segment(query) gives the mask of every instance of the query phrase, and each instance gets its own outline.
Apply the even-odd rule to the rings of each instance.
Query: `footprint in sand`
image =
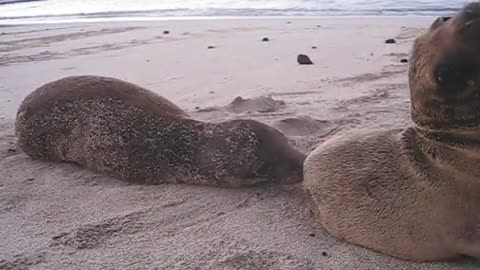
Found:
[[[60,245],[68,246],[77,250],[88,249],[92,249],[102,245],[105,241],[118,235],[133,234],[142,230],[142,227],[138,220],[142,217],[142,212],[134,212],[125,215],[106,220],[96,224],[85,224],[69,232],[59,234],[53,237],[51,245],[53,246]]]
[[[285,269],[311,270],[315,269],[312,262],[309,260],[304,258],[300,258],[290,254],[275,252],[276,251],[259,250],[261,251],[253,250],[248,250],[244,251],[232,251],[232,254],[227,254],[224,258],[220,258],[212,265],[212,269],[229,269],[233,270],[242,269],[264,269],[268,270]]]
[[[29,269],[37,265],[45,262],[46,260],[46,253],[44,252],[37,252],[33,254],[27,254],[23,253],[15,255],[11,258],[9,259],[1,258],[0,256],[0,269]]]
[[[234,113],[255,112],[263,112],[261,113],[275,112],[287,106],[283,100],[274,100],[273,98],[264,96],[260,96],[252,99],[244,99],[240,97],[235,98],[234,101],[227,106],[226,107],[227,110]]]
[[[197,112],[202,112],[225,111],[237,114],[252,112],[269,113],[276,112],[286,107],[286,103],[282,100],[275,100],[268,96],[262,96],[250,99],[245,99],[239,96],[234,99],[231,103],[226,106],[216,107],[197,108]]]
[[[338,126],[330,121],[326,120],[320,120],[306,116],[299,116],[297,117],[287,118],[275,122],[272,126],[278,129],[288,136],[304,136],[315,135],[315,137],[322,137],[326,136],[338,128]]]

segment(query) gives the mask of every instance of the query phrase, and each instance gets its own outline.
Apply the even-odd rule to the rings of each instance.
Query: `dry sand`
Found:
[[[239,118],[252,118],[280,128],[298,148],[306,152],[332,135],[354,129],[403,125],[409,123],[409,104],[406,73],[408,65],[399,61],[407,57],[415,35],[430,24],[433,18],[356,18],[324,19],[216,20],[74,24],[0,27],[0,269],[360,269],[480,269],[480,263],[470,260],[449,263],[417,264],[402,261],[338,241],[327,234],[310,216],[301,192],[295,187],[270,186],[236,190],[178,185],[142,186],[132,185],[70,165],[32,161],[15,147],[14,116],[22,98],[41,84],[69,75],[83,74],[113,76],[144,86],[166,97],[188,111],[195,118],[211,122]],[[299,53],[308,54],[315,65],[301,66],[295,62]],[[397,44],[384,44],[386,38],[396,38]],[[270,42],[261,42],[267,36]]]

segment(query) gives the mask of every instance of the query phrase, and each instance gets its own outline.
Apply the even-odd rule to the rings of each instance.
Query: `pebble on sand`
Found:
[[[399,61],[402,63],[408,63],[408,59],[404,58]]]
[[[171,32],[167,30],[166,30],[162,32],[164,33],[162,34],[169,34]]]
[[[268,37],[264,37],[262,40],[263,42],[267,42],[270,41]]]
[[[310,48],[314,49],[317,49],[317,46],[313,46]]]
[[[392,44],[396,43],[396,40],[394,39],[388,39],[384,42],[387,44]]]
[[[297,60],[298,64],[303,65],[312,65],[313,63],[308,56],[303,54],[299,54],[297,57]]]
[[[214,46],[209,46],[206,48],[210,49],[214,49],[216,47]]]

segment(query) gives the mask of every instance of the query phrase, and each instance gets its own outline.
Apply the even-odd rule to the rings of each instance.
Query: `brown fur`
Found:
[[[286,137],[274,128],[252,120],[237,120],[219,123],[205,123],[188,118],[187,114],[168,100],[150,91],[130,83],[113,78],[93,76],[74,76],[65,78],[43,85],[25,98],[17,113],[16,130],[19,145],[25,153],[34,159],[71,162],[117,178],[133,182],[158,184],[165,183],[178,183],[230,187],[248,186],[266,182],[295,183],[302,180],[302,168],[305,155],[289,146]]]
[[[416,39],[411,56],[409,75],[411,98],[411,111],[414,125],[406,128],[360,131],[337,137],[323,143],[308,156],[304,165],[304,187],[312,204],[315,215],[329,233],[348,242],[403,259],[423,262],[458,258],[464,255],[480,258],[480,34],[480,3],[467,5],[457,16],[444,22],[436,21],[427,32]]]

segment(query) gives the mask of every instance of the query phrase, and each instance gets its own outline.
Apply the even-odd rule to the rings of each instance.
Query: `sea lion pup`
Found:
[[[35,90],[24,99],[17,112],[16,131],[19,146],[30,158],[40,160],[72,162],[113,177],[133,182],[157,184],[166,183],[180,183],[224,187],[241,187],[270,182],[289,184],[300,182],[303,178],[303,162],[306,156],[289,145],[285,136],[274,128],[253,120],[237,120],[219,123],[205,123],[188,118],[187,114],[168,100],[152,92],[131,83],[108,77],[90,76],[71,76],[48,83]]]
[[[309,154],[304,164],[304,187],[316,218],[330,234],[347,242],[402,259],[420,262],[456,259],[465,255],[480,258],[480,3],[466,5],[454,18],[440,18],[433,23],[428,31],[416,39],[412,50],[408,75],[411,100],[411,116],[414,123],[411,127],[352,132],[326,141]]]

